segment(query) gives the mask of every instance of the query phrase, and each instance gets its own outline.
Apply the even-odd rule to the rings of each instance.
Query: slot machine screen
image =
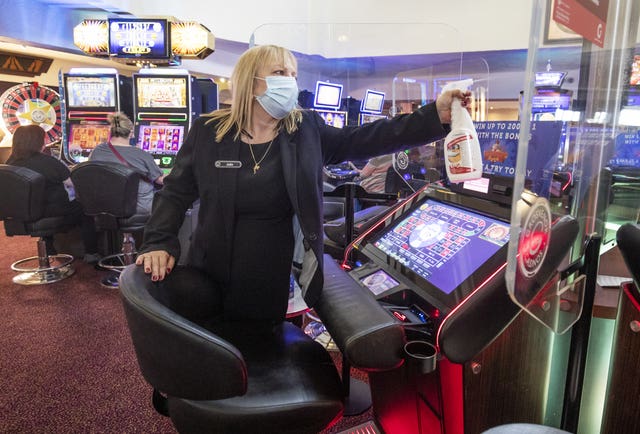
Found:
[[[388,117],[387,116],[379,114],[360,113],[359,118],[359,124],[362,125],[368,123],[373,122],[380,119],[385,119]]]
[[[180,125],[139,125],[137,146],[146,151],[156,155],[176,155],[182,144],[184,137],[184,126]]]
[[[552,121],[556,120],[556,110],[570,110],[572,96],[570,93],[550,92],[542,92],[542,91],[532,97],[532,105],[533,121]]]
[[[171,48],[169,27],[167,19],[124,18],[108,19],[109,28],[108,32],[109,46],[109,55],[120,58],[161,59],[165,59],[169,57]]]
[[[554,71],[548,71],[544,72],[535,72],[535,87],[546,87],[559,88],[562,84],[567,74],[566,72]]]
[[[326,124],[338,128],[343,128],[347,123],[347,112],[326,110],[314,110],[322,117]]]
[[[365,96],[361,105],[361,112],[366,113],[379,114],[382,112],[384,103],[385,93],[367,89]]]
[[[136,77],[136,94],[138,107],[143,108],[187,108],[187,77],[160,77],[150,76],[148,77]]]
[[[329,109],[339,109],[341,105],[341,99],[343,88],[342,84],[318,81],[316,84],[316,89],[314,103],[314,107]]]
[[[629,76],[629,86],[640,86],[640,55],[634,55],[634,59],[633,59]]]
[[[629,75],[629,79],[628,86],[626,86],[626,92],[625,105],[629,107],[635,107],[640,106],[640,55],[635,55],[631,64]]]
[[[369,241],[367,247],[371,257],[381,265],[390,264],[419,287],[451,308],[480,284],[489,275],[506,261],[506,250],[509,237],[509,224],[494,218],[428,197],[419,201],[382,232]]]
[[[68,144],[70,150],[77,149],[84,151],[89,151],[95,148],[98,144],[107,142],[110,138],[110,125],[106,124],[78,123],[71,123],[70,128]]]
[[[66,90],[69,109],[77,108],[98,107],[116,107],[116,81],[115,77],[86,76],[66,76]]]

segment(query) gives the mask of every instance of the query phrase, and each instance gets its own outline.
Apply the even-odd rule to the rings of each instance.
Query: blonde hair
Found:
[[[108,115],[108,120],[110,124],[110,131],[111,137],[117,137],[128,138],[131,132],[134,128],[134,124],[125,113],[121,112],[117,112]]]
[[[254,81],[260,69],[267,64],[281,64],[290,63],[297,66],[297,61],[292,53],[285,48],[273,45],[254,46],[242,54],[235,66],[231,76],[232,98],[231,108],[217,110],[205,115],[211,118],[206,123],[217,121],[216,141],[221,142],[225,135],[235,129],[234,140],[240,139],[241,131],[250,129],[253,114],[254,86]],[[278,130],[283,128],[289,133],[295,132],[302,119],[301,110],[295,109],[278,123]]]

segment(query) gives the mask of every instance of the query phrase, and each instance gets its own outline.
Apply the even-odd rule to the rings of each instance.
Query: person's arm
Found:
[[[335,164],[342,161],[351,160],[358,160],[376,155],[391,154],[400,150],[432,142],[444,137],[449,131],[448,124],[451,120],[450,107],[454,97],[462,100],[465,107],[468,103],[470,93],[457,90],[442,93],[436,101],[416,109],[413,113],[398,115],[390,119],[383,119],[360,126],[346,127],[341,129],[329,127],[318,121],[323,150],[324,164]]]

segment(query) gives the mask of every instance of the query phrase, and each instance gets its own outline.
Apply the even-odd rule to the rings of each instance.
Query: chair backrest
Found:
[[[7,220],[35,221],[42,217],[45,201],[45,178],[40,174],[28,168],[3,164],[0,164],[0,219]]]
[[[140,174],[134,170],[119,163],[95,161],[88,161],[77,165],[72,169],[71,174],[77,200],[82,204],[85,214],[95,216],[106,214],[118,218],[125,218],[134,215],[136,211]]]
[[[628,269],[631,273],[636,286],[640,289],[640,224],[626,223],[617,230],[616,236],[619,249]]]
[[[342,197],[327,197],[329,196],[323,198],[323,217],[324,221],[334,220],[335,219],[344,216],[345,210],[345,199]],[[323,192],[332,192],[336,187],[327,182],[323,182]]]
[[[127,321],[140,369],[144,377],[154,388],[174,397],[198,400],[212,400],[232,397],[247,393],[247,369],[243,356],[237,348],[225,340],[191,321],[171,308],[172,303],[179,304],[180,300],[164,286],[151,281],[140,266],[130,265],[120,274],[119,287]],[[208,303],[199,301],[192,303],[200,309]]]
[[[385,193],[398,193],[398,192],[410,190],[406,183],[404,181],[399,173],[395,169],[393,165],[388,168],[385,179]]]

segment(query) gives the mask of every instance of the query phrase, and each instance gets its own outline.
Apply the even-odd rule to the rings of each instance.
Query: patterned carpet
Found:
[[[37,241],[28,237],[6,237],[2,225],[0,230],[0,320],[0,433],[176,433],[169,420],[155,413],[151,405],[151,389],[140,375],[125,321],[117,290],[104,289],[99,283],[106,274],[79,260],[73,262],[77,272],[70,278],[49,285],[19,286],[13,283],[10,264],[17,259],[35,255]],[[336,433],[360,424],[370,418],[370,411],[362,415],[343,419],[322,434]],[[334,357],[339,365],[339,353]]]

